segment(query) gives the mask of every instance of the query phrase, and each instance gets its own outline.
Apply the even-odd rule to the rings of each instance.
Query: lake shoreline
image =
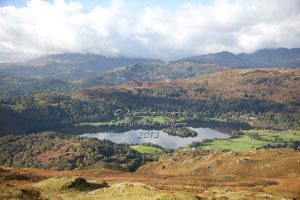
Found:
[[[147,143],[149,142],[163,147],[164,148],[168,148],[177,149],[180,147],[185,147],[190,144],[194,141],[201,141],[207,139],[227,139],[231,137],[229,134],[222,133],[218,131],[208,128],[197,128],[189,127],[187,128],[197,132],[197,136],[193,137],[184,137],[171,135],[167,133],[162,130],[153,130],[155,129],[147,130],[145,129],[131,130],[120,133],[121,132],[110,131],[102,133],[88,133],[82,134],[79,136],[87,137],[91,137],[101,139],[107,139],[113,142],[118,143],[137,144]],[[148,133],[146,138],[143,133]]]

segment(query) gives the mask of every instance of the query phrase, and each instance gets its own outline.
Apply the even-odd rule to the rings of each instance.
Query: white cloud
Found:
[[[211,4],[205,5],[188,3],[182,4],[178,10],[170,11],[157,7],[146,8],[141,14],[137,14],[132,5],[120,0],[113,0],[108,8],[97,7],[90,12],[85,12],[81,4],[76,2],[66,3],[62,0],[57,0],[52,4],[38,0],[31,0],[26,7],[18,8],[12,6],[0,7],[0,61],[26,58],[47,53],[76,52],[85,52],[97,53],[109,56],[150,57],[166,59],[174,59],[189,56],[226,50],[236,52],[251,52],[260,48],[287,47],[300,47],[300,0],[294,0],[243,0],[216,0]]]

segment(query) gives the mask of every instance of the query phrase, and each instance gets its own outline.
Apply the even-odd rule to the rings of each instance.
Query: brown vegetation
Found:
[[[124,84],[120,86],[110,87],[99,87],[83,90],[75,93],[74,96],[82,98],[92,98],[99,93],[103,94],[118,91],[132,91],[133,93],[153,96],[157,96],[157,93],[153,92],[153,90],[163,88],[180,90],[187,95],[186,97],[194,99],[204,99],[207,97],[203,96],[203,90],[211,94],[225,98],[237,98],[241,99],[258,98],[285,104],[290,103],[298,105],[300,97],[300,68],[292,69],[274,69],[242,69],[230,70],[209,74],[205,74],[201,75],[196,78],[160,81],[154,82],[132,82]],[[97,99],[101,100],[101,98],[97,97]]]
[[[22,190],[24,194],[33,194],[32,200],[40,198],[35,191],[32,185],[48,178],[59,176],[78,176],[89,180],[101,179],[105,181],[110,185],[125,182],[138,182],[151,186],[154,190],[165,193],[171,193],[180,192],[191,195],[196,195],[204,198],[225,196],[229,198],[238,197],[242,197],[248,199],[264,199],[284,197],[287,198],[300,198],[300,183],[299,179],[300,171],[300,152],[295,151],[288,149],[271,149],[267,150],[256,150],[245,153],[226,152],[228,153],[201,153],[196,151],[180,152],[165,155],[160,161],[148,163],[142,167],[135,173],[123,172],[100,168],[95,168],[87,170],[82,170],[64,171],[60,172],[51,170],[27,169],[18,169],[7,168],[0,171],[0,182],[6,184],[6,187],[16,188]],[[1,188],[5,188],[2,183]],[[25,192],[23,191],[31,191],[31,193]]]

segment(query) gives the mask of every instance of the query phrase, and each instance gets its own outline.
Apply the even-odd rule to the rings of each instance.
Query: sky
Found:
[[[245,52],[250,53],[262,48],[276,48],[280,47],[293,48],[300,47],[300,0],[157,0],[0,0],[0,62],[28,60],[46,54],[71,52],[100,54],[115,57],[121,56],[126,57],[132,57],[155,58],[165,60],[174,60],[190,56],[226,51],[237,53]]]

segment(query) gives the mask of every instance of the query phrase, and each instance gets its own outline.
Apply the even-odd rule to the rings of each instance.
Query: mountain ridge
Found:
[[[53,78],[65,80],[75,80],[89,78],[101,73],[105,71],[112,70],[116,68],[124,66],[143,62],[144,63],[157,61],[158,62],[161,60],[149,59],[138,58],[112,57],[107,57],[102,55],[94,54],[66,53],[62,54],[52,54],[46,55],[24,62],[0,63],[0,72],[3,73],[4,72],[8,75],[18,76],[25,77],[23,76],[31,77],[36,79],[47,78]]]
[[[234,69],[242,69],[247,68],[251,69],[258,68],[296,68],[300,66],[300,48],[288,49],[282,47],[277,49],[262,49],[250,54],[241,53],[239,54],[233,54],[227,51],[182,59],[177,61],[164,62],[155,60],[147,60],[122,58],[109,58],[104,56],[92,54],[75,54],[71,53],[48,55],[32,60],[27,63],[14,63],[15,67],[10,67],[6,68],[6,64],[0,64],[0,98],[7,97],[24,95],[42,91],[55,92],[62,94],[69,94],[77,90],[100,86],[114,86],[119,85],[133,81],[141,82],[150,81],[160,81],[170,79],[194,78],[201,74],[207,74]]]
[[[292,49],[284,48],[277,48],[275,49],[260,49],[252,53],[248,54],[244,53],[234,54],[230,52],[226,51],[218,52],[219,53],[208,54],[180,59],[182,61],[189,61],[204,64],[208,63],[213,64],[219,65],[221,64],[228,67],[237,68],[296,68],[300,66],[300,48],[290,48]]]

